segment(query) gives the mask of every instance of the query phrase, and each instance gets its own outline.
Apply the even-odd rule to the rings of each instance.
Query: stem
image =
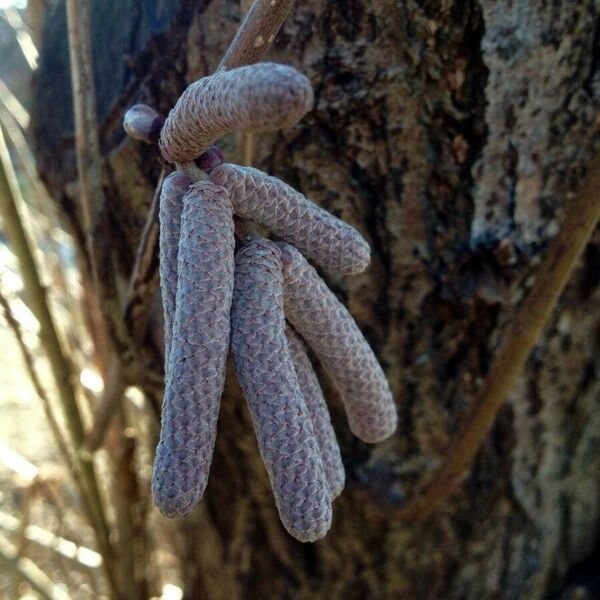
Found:
[[[73,100],[75,119],[77,164],[88,255],[91,267],[95,291],[98,296],[102,313],[118,355],[123,356],[127,364],[132,358],[133,348],[120,305],[113,264],[107,205],[102,186],[101,173],[101,157],[98,130],[90,37],[90,0],[67,0],[67,17]]]
[[[51,313],[47,301],[45,289],[41,282],[28,234],[25,230],[18,206],[24,204],[1,128],[0,129],[0,213],[11,247],[19,262],[24,288],[30,307],[40,325],[40,339],[48,358],[64,413],[65,419],[87,489],[82,498],[95,530],[99,547],[106,560],[112,555],[109,539],[109,530],[104,512],[97,479],[93,462],[79,451],[84,441],[84,430],[73,384],[76,379],[72,366],[64,351]]]
[[[256,63],[263,59],[294,4],[293,0],[254,0],[235,36],[220,62],[217,71],[235,68],[239,66]]]
[[[136,253],[136,257],[129,282],[124,318],[128,325],[132,337],[135,342],[142,340],[147,323],[147,318],[153,302],[158,278],[158,259],[159,227],[158,218],[160,194],[166,172],[163,168],[154,192],[148,216]],[[124,378],[118,357],[113,357],[109,366],[105,390],[93,417],[93,425],[87,436],[86,449],[91,452],[98,450],[102,444],[113,415],[120,404],[125,387]]]
[[[530,352],[538,340],[585,248],[600,217],[600,155],[590,162],[587,175],[574,199],[568,202],[565,208],[561,231],[553,241],[539,268],[532,288],[511,319],[504,333],[492,364],[470,414],[462,426],[454,444],[450,447],[441,466],[408,504],[400,510],[398,516],[403,519],[426,519],[448,498],[468,475],[473,461],[483,441],[490,431],[497,415],[507,395],[519,376]]]
[[[4,536],[0,536],[0,560],[19,575],[18,576],[27,581],[32,588],[45,600],[69,600],[70,596],[57,585],[34,563],[30,559],[20,556],[14,547]]]

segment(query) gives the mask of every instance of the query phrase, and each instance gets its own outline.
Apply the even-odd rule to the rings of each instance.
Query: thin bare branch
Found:
[[[250,8],[220,63],[217,70],[224,70],[258,62],[266,55],[272,43],[293,6],[293,0],[255,0]]]
[[[19,556],[15,548],[5,537],[0,535],[0,559],[7,567],[11,569],[20,577],[29,583],[34,590],[43,598],[47,600],[69,600],[70,596],[51,580],[34,562],[27,558]]]
[[[133,352],[132,344],[123,316],[117,288],[110,240],[107,205],[102,186],[101,171],[102,164],[99,140],[90,38],[90,0],[67,0],[67,13],[71,74],[75,120],[77,164],[88,255],[90,260],[95,290],[100,302],[100,307],[117,354],[129,361]]]
[[[2,293],[2,287],[0,284],[0,306],[3,311],[4,317],[14,335],[22,355],[25,366],[35,390],[42,403],[43,408],[59,451],[67,467],[73,474],[74,478],[80,477],[79,470],[75,463],[70,449],[57,420],[49,398],[40,380],[35,367],[35,363],[34,359],[25,343],[21,326],[11,310],[9,302]]]
[[[26,540],[38,546],[54,552],[67,559],[71,562],[86,569],[96,569],[100,567],[102,563],[102,556],[90,548],[79,546],[73,542],[35,525],[28,525],[24,531],[24,536]],[[8,533],[18,533],[20,526],[19,520],[8,513],[0,512],[0,528]]]
[[[70,361],[65,352],[46,298],[46,291],[41,281],[31,245],[30,238],[19,212],[23,200],[10,159],[1,128],[0,129],[0,214],[11,248],[19,262],[22,279],[29,305],[40,326],[40,337],[49,361],[71,439],[80,465],[82,476],[86,484],[82,491],[82,500],[88,516],[96,531],[99,546],[102,550],[103,555],[110,557],[111,553],[108,528],[93,462],[89,457],[79,451],[84,441],[84,430],[74,387],[75,375]]]
[[[460,430],[455,442],[447,451],[442,465],[399,513],[399,519],[426,519],[450,496],[469,474],[472,463],[483,441],[488,434],[507,395],[519,376],[530,352],[538,340],[585,248],[600,217],[600,155],[589,163],[587,176],[573,199],[566,204],[561,231],[552,243],[539,267],[533,287],[516,311],[503,335],[491,366],[470,413]]]

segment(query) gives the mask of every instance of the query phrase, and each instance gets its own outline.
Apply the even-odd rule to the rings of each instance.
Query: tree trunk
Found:
[[[465,484],[434,518],[424,524],[399,521],[397,511],[439,461],[467,411],[492,359],[501,329],[524,294],[547,243],[560,227],[560,214],[597,142],[600,89],[599,7],[593,0],[430,0],[307,0],[299,2],[274,43],[270,59],[295,65],[311,79],[315,90],[315,109],[295,128],[255,138],[255,165],[289,183],[363,232],[373,247],[373,263],[364,275],[327,280],[345,302],[375,349],[391,381],[402,423],[394,440],[375,446],[364,445],[350,435],[338,397],[324,378],[346,466],[347,488],[335,503],[333,529],[323,541],[303,546],[289,537],[280,524],[244,402],[230,372],[222,406],[216,451],[206,498],[198,511],[178,528],[186,598],[541,598],[555,595],[581,574],[575,566],[594,554],[600,520],[599,240],[596,234]],[[169,2],[94,2],[94,45],[99,113],[115,259],[125,282],[161,167],[154,149],[125,138],[120,124],[125,108],[143,101],[166,114],[186,84],[214,70],[239,22],[240,6],[227,0]],[[47,16],[35,111],[37,149],[41,172],[83,252],[83,236],[76,198],[71,107],[63,3],[57,2]],[[227,160],[240,160],[234,136],[221,144]]]

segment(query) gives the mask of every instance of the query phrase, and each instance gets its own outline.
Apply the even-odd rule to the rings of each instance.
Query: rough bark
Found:
[[[596,1],[525,0],[395,0],[300,1],[275,42],[271,59],[294,65],[306,73],[315,87],[315,108],[298,127],[256,138],[256,166],[286,181],[359,229],[372,243],[374,262],[365,275],[329,279],[375,348],[389,376],[402,422],[394,440],[371,448],[350,436],[338,399],[328,384],[329,398],[347,472],[347,488],[335,503],[333,528],[326,539],[310,546],[297,543],[281,527],[247,414],[232,373],[228,377],[210,482],[201,508],[179,528],[186,594],[190,598],[276,597],[281,598],[540,598],[558,594],[568,579],[585,577],[586,569],[574,566],[594,554],[600,521],[599,236],[593,241],[460,494],[427,524],[402,523],[394,513],[436,463],[466,410],[487,368],[505,318],[522,297],[544,247],[559,225],[560,208],[569,198],[594,147],[600,97],[599,7]],[[114,255],[124,278],[129,271],[160,166],[152,149],[124,138],[120,122],[125,108],[143,101],[166,113],[186,84],[214,69],[239,23],[240,5],[231,1],[117,2],[95,2],[95,52],[105,166],[105,192],[110,200]],[[73,144],[62,2],[49,14],[37,88],[37,146],[42,174],[83,248],[75,194]],[[235,139],[222,143],[227,160],[237,160]]]

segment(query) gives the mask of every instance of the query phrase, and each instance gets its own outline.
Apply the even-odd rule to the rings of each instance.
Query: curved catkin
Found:
[[[370,259],[370,246],[355,229],[316,205],[291,187],[280,180],[254,168],[225,163],[216,167],[211,174],[211,179],[216,183],[228,189],[235,213],[241,217],[259,222],[276,235],[291,243],[305,255],[327,270],[348,274],[361,272],[368,266]]]
[[[397,425],[397,414],[388,382],[376,358],[352,317],[298,250],[287,244],[280,243],[284,277],[284,297],[286,317],[313,349],[338,388],[345,406],[351,430],[363,441],[373,443],[381,441],[393,434]]]
[[[289,349],[299,385],[305,401],[312,423],[315,436],[318,442],[322,460],[329,487],[331,498],[335,499],[343,490],[345,482],[345,473],[339,447],[326,403],[316,374],[307,353],[304,344],[298,335],[288,323],[285,331]]]
[[[161,132],[160,148],[164,158],[171,162],[185,162],[193,160],[219,138],[232,131],[260,132],[289,127],[297,123],[312,107],[313,91],[309,80],[293,67],[271,63],[258,63],[216,73],[196,81],[185,90],[170,113]]]
[[[170,351],[172,330],[175,315],[177,280],[177,259],[180,235],[180,224],[183,205],[183,198],[192,181],[188,176],[182,173],[175,171],[165,178],[161,191],[159,207],[160,234],[159,238],[160,254],[159,270],[160,274],[160,283],[164,314],[165,346],[165,374],[168,364],[168,359]]]
[[[202,495],[206,486],[215,438],[220,399],[224,384],[226,359],[229,345],[230,310],[233,287],[234,247],[234,231],[232,211],[226,190],[206,181],[202,181],[191,186],[184,197],[178,258],[178,274],[175,318],[163,406],[161,433],[154,465],[152,488],[155,503],[162,513],[171,517],[181,517],[189,513]]]
[[[249,243],[237,253],[235,263],[235,284],[232,308],[232,354],[237,375],[252,416],[261,455],[267,469],[282,522],[291,535],[303,542],[313,541],[324,536],[331,525],[331,500],[318,445],[302,394],[299,388],[284,332],[281,260],[279,251],[273,243],[259,239]]]

